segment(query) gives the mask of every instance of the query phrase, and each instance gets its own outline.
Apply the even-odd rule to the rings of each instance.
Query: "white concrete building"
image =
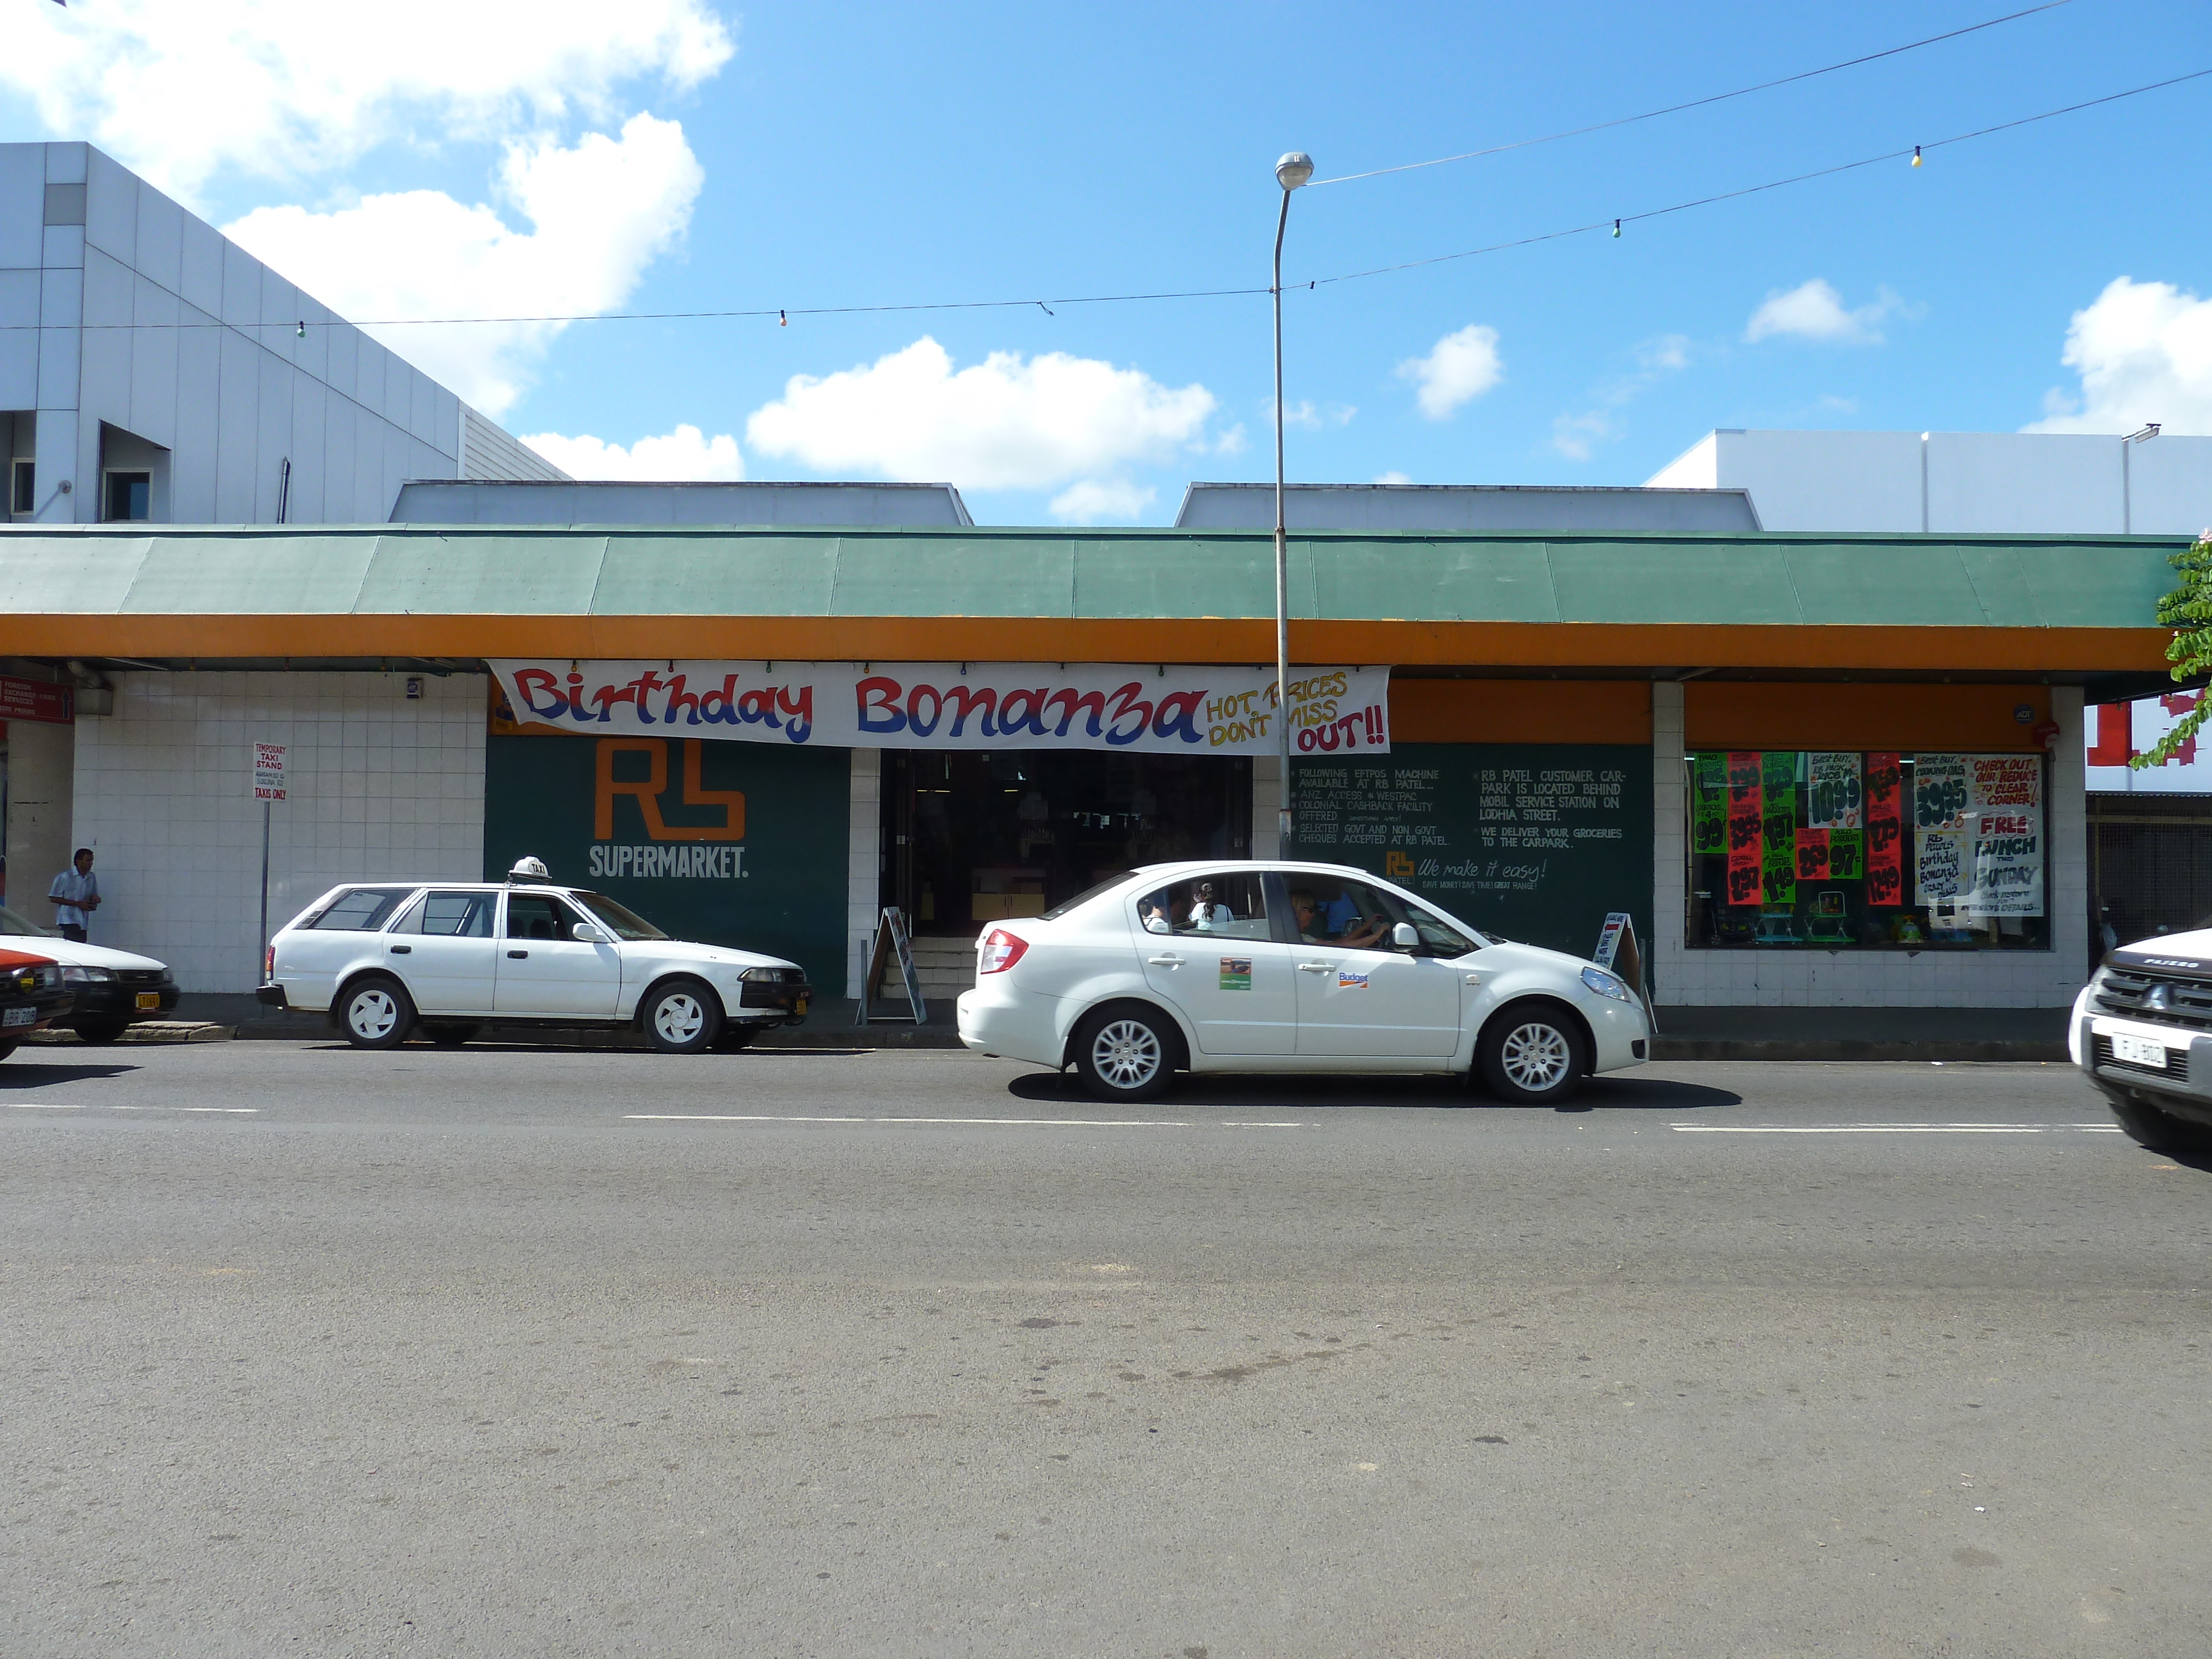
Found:
[[[92,146],[58,143],[0,144],[0,438],[11,522],[382,523],[409,478],[559,478],[564,476],[431,380]]]

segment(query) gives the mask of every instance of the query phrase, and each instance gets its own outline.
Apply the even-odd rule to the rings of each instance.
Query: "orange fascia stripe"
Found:
[[[1273,622],[1264,618],[1168,618],[481,616],[379,614],[15,614],[0,618],[0,653],[39,657],[110,656],[170,659],[576,657],[866,660],[1010,660],[1267,663],[1273,659]],[[1466,623],[1389,620],[1293,621],[1291,653],[1298,662],[1548,669],[1743,668],[1795,671],[1998,672],[2027,674],[2163,671],[2170,632],[2165,629]]]

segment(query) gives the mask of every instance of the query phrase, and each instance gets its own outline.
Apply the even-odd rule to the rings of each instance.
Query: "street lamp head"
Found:
[[[1275,175],[1285,191],[1293,191],[1307,184],[1314,173],[1315,165],[1310,156],[1304,152],[1294,151],[1285,154],[1275,166]]]
[[[2129,434],[2124,441],[2134,443],[2144,442],[2159,435],[2162,429],[2162,422],[2148,422],[2135,432]]]

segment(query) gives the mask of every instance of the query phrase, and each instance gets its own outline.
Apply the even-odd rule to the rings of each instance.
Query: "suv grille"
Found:
[[[167,982],[170,976],[167,969],[116,969],[115,977],[117,981],[124,984],[152,986]]]
[[[2167,1048],[2167,1063],[2161,1068],[2116,1060],[2111,1039],[2104,1036],[2094,1036],[2093,1039],[2093,1061],[2095,1068],[2159,1078],[2173,1083],[2186,1083],[2189,1073],[2189,1056],[2185,1050]]]
[[[2138,969],[2107,965],[2092,1002],[2100,1012],[2147,1022],[2194,1030],[2212,1030],[2212,984]]]

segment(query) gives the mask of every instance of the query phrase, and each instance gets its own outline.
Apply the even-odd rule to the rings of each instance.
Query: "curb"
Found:
[[[2071,1062],[2066,1043],[2028,1041],[1892,1041],[1820,1039],[1802,1040],[1674,1039],[1660,1036],[1652,1040],[1652,1062],[1725,1060],[1842,1062],[1862,1061],[1971,1063]]]
[[[228,1042],[234,1035],[233,1028],[209,1023],[160,1021],[147,1021],[132,1024],[111,1044],[88,1044],[72,1029],[52,1029],[29,1032],[22,1040],[25,1043],[44,1046],[106,1047],[161,1045],[195,1042]]]

